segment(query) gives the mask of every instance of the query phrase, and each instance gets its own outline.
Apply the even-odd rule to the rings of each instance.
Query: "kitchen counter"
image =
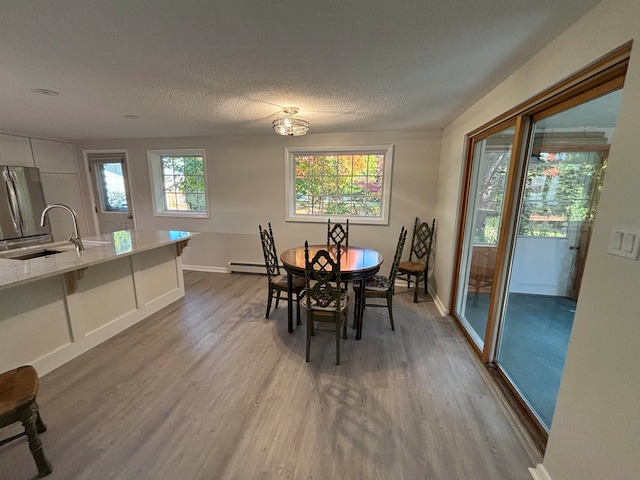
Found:
[[[195,233],[183,231],[153,231],[125,230],[118,232],[83,238],[85,248],[83,252],[77,253],[74,246],[69,241],[64,241],[0,252],[0,289],[8,288],[25,283],[86,268],[121,257],[135,254],[162,246],[174,243],[183,246]],[[26,260],[16,260],[2,257],[9,255],[14,256],[20,253],[25,253],[44,249],[62,251],[62,252],[43,257]]]
[[[181,253],[195,232],[175,231],[122,231],[83,239],[85,250],[78,254],[74,246],[65,241],[21,249],[0,252],[0,372],[26,364],[35,366],[39,374],[43,375],[94,347],[184,296],[184,284],[181,259]],[[60,252],[25,260],[6,258],[18,255],[29,256],[45,249]]]

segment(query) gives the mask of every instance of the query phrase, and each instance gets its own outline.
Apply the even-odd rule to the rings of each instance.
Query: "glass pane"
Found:
[[[527,165],[526,185],[522,197],[515,248],[511,266],[507,300],[497,353],[497,363],[546,428],[550,428],[561,378],[579,290],[580,279],[586,256],[610,144],[614,129],[621,91],[617,91],[539,121],[535,123],[532,153]]]
[[[489,302],[494,285],[494,275],[496,264],[496,256],[507,176],[511,158],[511,154],[515,128],[511,127],[490,136],[474,145],[472,171],[467,222],[465,230],[458,294],[456,305],[456,312],[461,321],[479,347],[484,349],[484,340],[488,318]]]
[[[125,182],[121,163],[95,163],[95,169],[99,187],[102,212],[128,212],[128,208],[126,194]]]
[[[350,154],[339,155],[296,155],[294,159],[295,181],[295,210],[297,214],[324,215],[350,215],[380,217],[382,213],[382,202],[384,155],[376,154]]]
[[[206,212],[205,180],[204,173],[204,161],[202,156],[184,157],[177,156],[175,157],[162,157],[164,184],[165,207],[167,211],[179,211]]]

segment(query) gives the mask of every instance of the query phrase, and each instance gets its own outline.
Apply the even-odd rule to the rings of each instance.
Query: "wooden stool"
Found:
[[[21,422],[26,431],[1,441],[0,446],[25,435],[28,437],[29,447],[38,469],[39,476],[46,476],[52,472],[52,468],[45,456],[38,434],[46,431],[46,427],[41,419],[36,401],[39,382],[36,370],[31,366],[23,366],[0,374],[0,429],[17,422]]]

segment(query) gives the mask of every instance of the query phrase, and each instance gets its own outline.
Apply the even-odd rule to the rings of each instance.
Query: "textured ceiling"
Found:
[[[310,123],[312,133],[423,129],[441,128],[507,76],[531,56],[598,2],[581,0],[340,0],[249,0],[2,0],[0,7],[0,131],[70,139],[193,136],[227,134],[272,134],[271,123],[283,106],[295,105]],[[56,90],[60,96],[44,96],[31,91],[40,88]],[[137,115],[140,119],[126,119],[122,115]]]

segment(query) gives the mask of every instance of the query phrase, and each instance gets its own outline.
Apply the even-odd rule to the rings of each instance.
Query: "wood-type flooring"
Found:
[[[310,363],[305,363],[305,325],[297,326],[293,334],[288,334],[285,301],[265,320],[267,278],[259,275],[185,272],[186,296],[129,329],[41,378],[38,402],[49,431],[40,436],[54,471],[47,479],[136,480],[273,480],[277,479],[324,480],[467,480],[531,480],[527,469],[540,459],[531,459],[481,372],[481,368],[452,319],[440,316],[432,300],[421,294],[419,304],[412,303],[412,293],[400,287],[394,298],[395,332],[391,331],[386,308],[366,308],[362,341],[356,341],[353,328],[342,346],[342,365],[335,366],[335,334],[318,330],[312,342]],[[34,479],[37,472],[24,437],[0,448],[0,479]],[[0,439],[18,430],[11,426],[0,431]]]

